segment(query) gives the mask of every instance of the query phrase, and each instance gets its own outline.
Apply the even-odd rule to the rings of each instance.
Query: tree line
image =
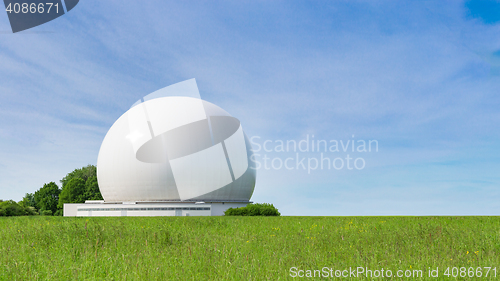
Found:
[[[61,190],[55,182],[46,183],[40,189],[33,193],[26,193],[22,200],[18,202],[11,200],[4,201],[0,199],[0,216],[49,215],[63,216],[63,205],[66,203],[83,203],[87,200],[103,200],[102,196],[99,190],[97,179],[97,170],[95,165],[89,165],[76,170],[69,173],[60,181],[62,186]]]

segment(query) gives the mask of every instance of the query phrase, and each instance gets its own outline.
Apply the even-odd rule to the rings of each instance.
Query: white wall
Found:
[[[76,204],[64,204],[64,216],[148,216],[223,216],[226,209],[231,208],[245,207],[248,203],[220,202],[214,202],[199,204],[191,203],[170,202],[172,203],[147,203],[129,204],[92,202],[94,203]],[[157,210],[160,209],[164,209],[168,208],[171,210]],[[202,208],[209,210],[199,210]]]
[[[212,208],[211,209],[211,215],[214,216],[223,216],[225,211],[230,208],[235,208],[244,207],[250,203],[243,203],[223,202],[217,202],[215,203],[211,203]]]

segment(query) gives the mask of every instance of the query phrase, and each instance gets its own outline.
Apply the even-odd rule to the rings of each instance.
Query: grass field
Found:
[[[306,275],[309,270],[321,270],[325,267],[333,268],[328,278],[346,280],[495,280],[500,278],[500,264],[500,217],[155,217],[83,218],[41,217],[0,217],[0,280],[251,280],[318,279],[314,278],[292,278],[291,275]],[[391,270],[392,278],[370,278],[363,274],[353,277],[335,277],[335,272],[345,275],[350,266],[353,270],[360,267],[381,273],[380,269]],[[398,269],[403,274],[413,273],[422,270],[423,277],[397,278]],[[467,272],[483,276],[460,278],[460,267],[465,267]],[[428,278],[428,269],[439,269],[437,278]],[[450,268],[449,277],[444,275],[446,268]],[[309,271],[317,277],[320,272]],[[486,278],[487,267],[492,267]]]

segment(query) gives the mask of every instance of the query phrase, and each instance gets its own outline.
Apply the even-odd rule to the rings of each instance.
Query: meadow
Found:
[[[33,217],[0,217],[0,280],[252,280],[319,279],[320,273],[324,279],[359,280],[494,280],[500,277],[500,232],[500,217],[139,217],[75,218],[37,216]],[[362,274],[355,278],[349,270],[355,269],[372,270],[372,274],[391,271],[392,277],[371,277]],[[423,276],[397,277],[398,270],[404,275],[422,270]],[[429,277],[429,270],[438,269],[438,277]],[[298,277],[316,274],[315,278]],[[450,269],[449,276],[444,275],[446,268]],[[336,273],[345,276],[335,277]]]

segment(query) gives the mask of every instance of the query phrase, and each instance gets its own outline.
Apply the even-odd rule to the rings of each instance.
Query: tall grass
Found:
[[[424,278],[391,278],[395,280],[427,280],[428,268],[440,267],[439,277],[431,280],[456,280],[442,275],[446,267],[497,267],[497,278],[500,278],[500,217],[161,217],[75,218],[53,217],[11,217],[0,219],[0,280],[269,280],[291,279],[290,267],[295,267],[299,270],[330,268],[342,270],[351,267],[364,267],[374,270],[380,269],[403,270],[422,269]],[[357,278],[337,278],[344,280],[372,280],[361,276]],[[489,278],[479,279],[493,280],[491,271]]]

